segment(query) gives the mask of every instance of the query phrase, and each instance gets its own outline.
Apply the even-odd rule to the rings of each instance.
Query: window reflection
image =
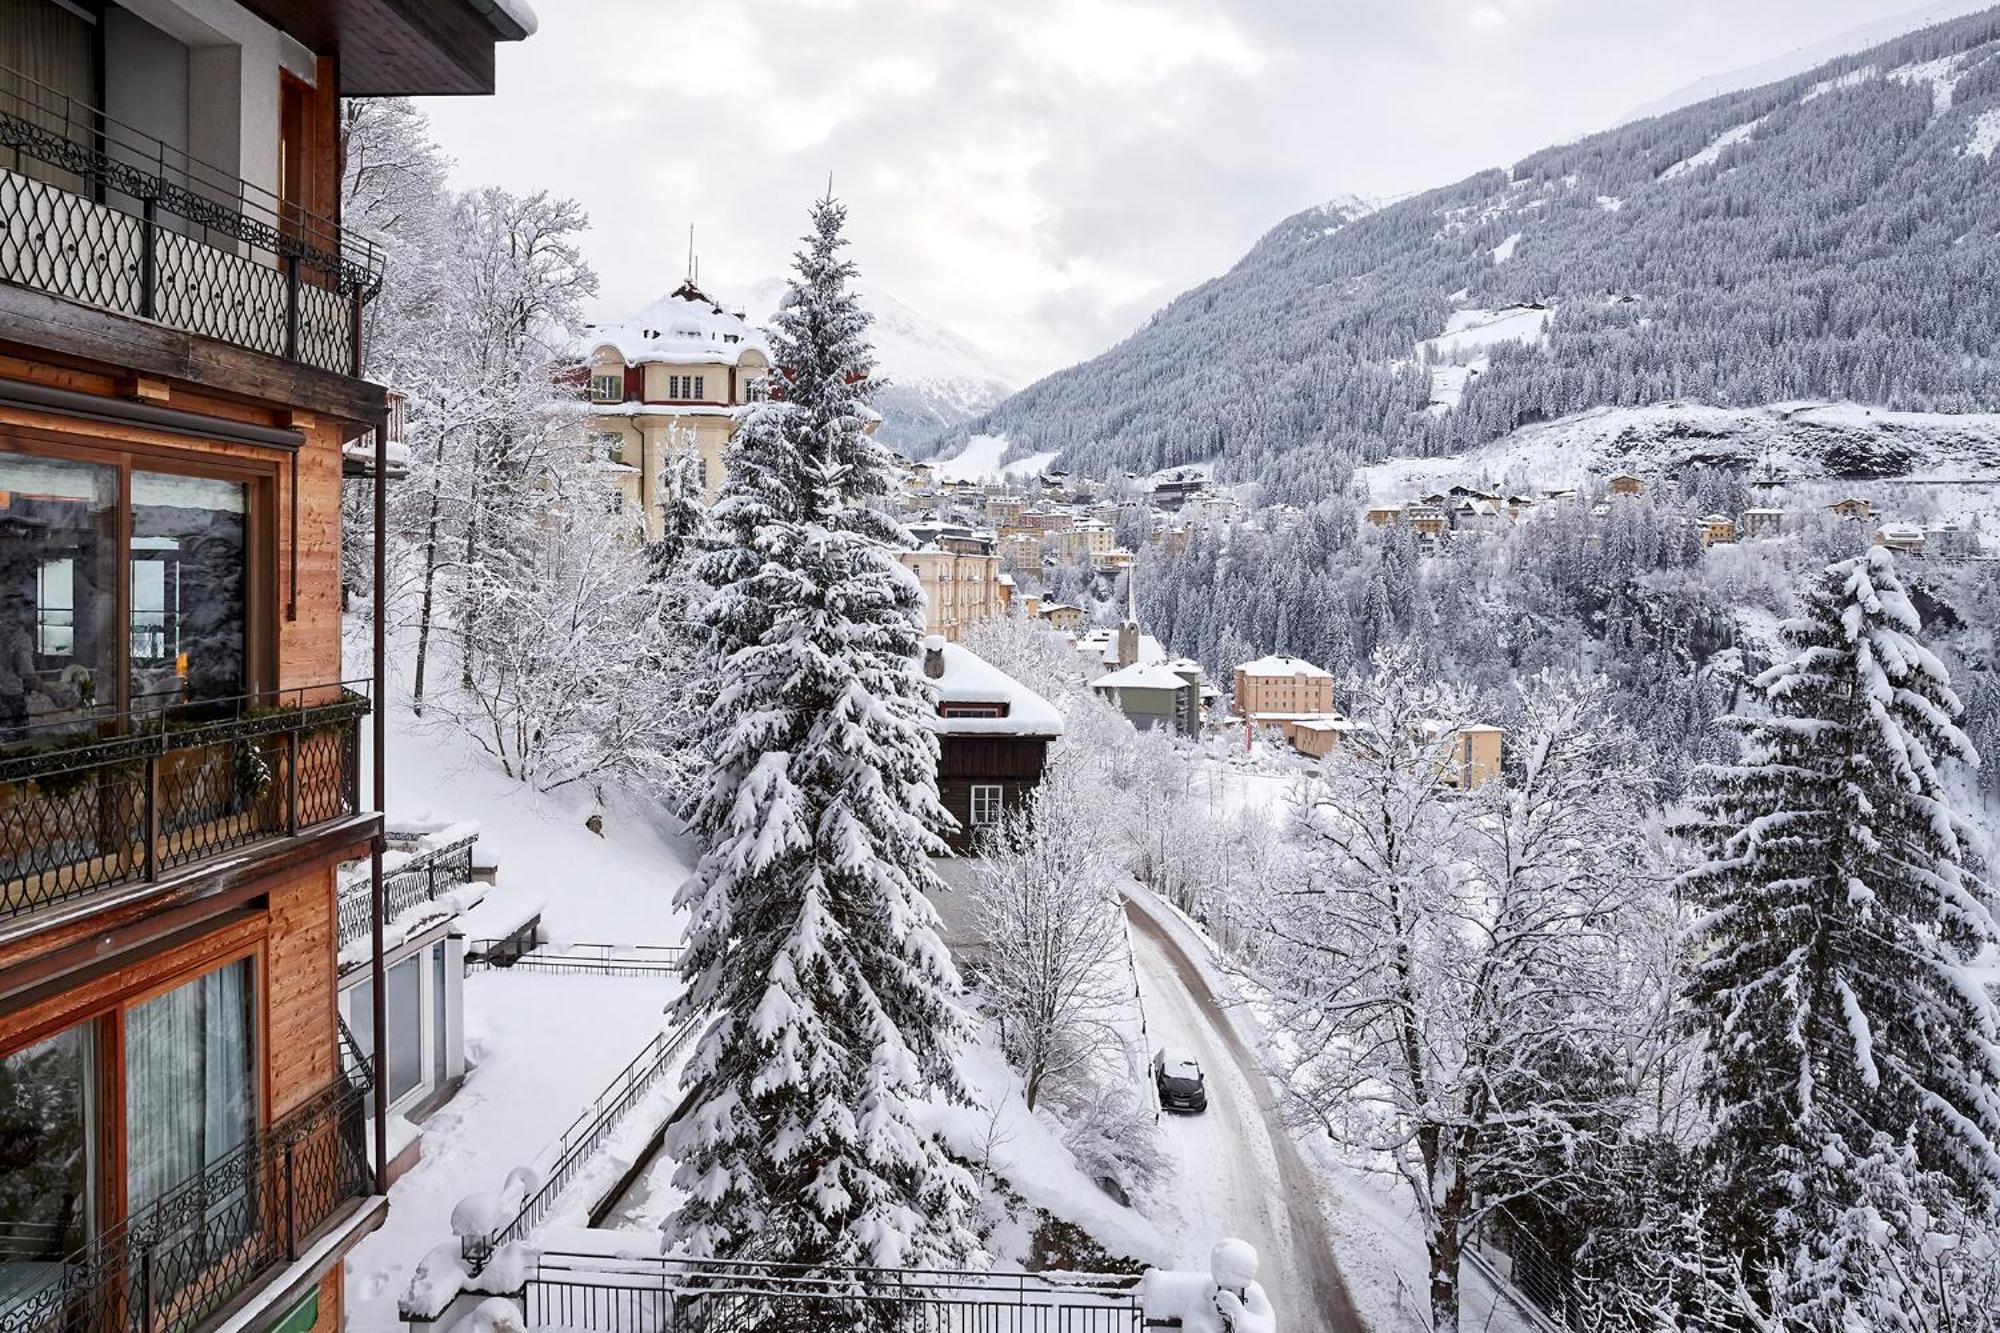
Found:
[[[135,706],[226,698],[244,691],[246,502],[243,483],[135,471],[132,475],[131,604],[131,695]]]
[[[110,671],[116,652],[118,473],[112,466],[0,452],[0,742],[20,740],[30,725],[42,732],[80,718],[95,706],[115,703],[116,676]]]
[[[94,1067],[90,1026],[83,1024],[0,1059],[0,1307],[9,1293],[44,1282],[66,1257],[86,1243],[92,1231],[91,1095]]]

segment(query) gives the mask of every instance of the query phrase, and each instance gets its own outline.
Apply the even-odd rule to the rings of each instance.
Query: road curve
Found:
[[[1128,899],[1134,954],[1154,1044],[1186,1049],[1206,1070],[1211,1105],[1203,1116],[1167,1116],[1162,1123],[1163,1139],[1182,1164],[1181,1196],[1198,1214],[1210,1217],[1259,1249],[1264,1284],[1272,1296],[1281,1329],[1325,1333],[1367,1333],[1336,1264],[1330,1233],[1318,1201],[1318,1183],[1284,1127],[1273,1091],[1258,1061],[1237,1035],[1199,969],[1170,932]],[[1205,1264],[1206,1253],[1183,1256],[1182,1261]],[[1203,1246],[1221,1237],[1194,1238]]]

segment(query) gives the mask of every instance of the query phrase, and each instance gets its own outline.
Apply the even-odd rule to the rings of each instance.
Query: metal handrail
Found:
[[[348,683],[66,718],[41,725],[53,738],[0,749],[0,924],[54,905],[86,899],[124,886],[157,882],[178,868],[360,813],[359,720],[370,712],[370,699]]]
[[[541,946],[517,952],[504,946],[509,942],[499,939],[482,939],[469,942],[466,949],[467,972],[488,968],[510,969],[547,974],[621,976],[662,976],[678,974],[683,949],[680,945],[622,945],[580,942],[561,947]]]
[[[435,901],[443,894],[472,881],[472,849],[479,836],[475,833],[433,849],[419,852],[383,877],[384,922],[393,921],[422,902]],[[370,929],[372,890],[367,880],[359,880],[342,889],[338,906],[339,946],[344,947]]]
[[[461,1242],[462,1254],[476,1273],[499,1246],[522,1239],[551,1211],[586,1161],[637,1102],[665,1073],[703,1024],[698,1018],[656,1034],[538,1158],[553,1152],[553,1162],[545,1178],[523,1200],[515,1214],[488,1236],[465,1236]]]
[[[183,1325],[227,1302],[277,1265],[296,1261],[310,1239],[348,1203],[366,1197],[373,1183],[363,1137],[364,1103],[361,1089],[336,1084],[66,1257],[46,1283],[11,1294],[0,1306],[0,1333],[39,1333],[52,1327],[98,1333],[166,1326],[178,1318]]]
[[[15,84],[15,92],[0,88],[0,145],[87,181],[96,189],[118,193],[282,258],[295,259],[336,281],[339,292],[371,297],[379,290],[384,268],[383,252],[371,240],[279,197],[274,192],[191,155],[91,105],[41,83],[11,67],[0,64],[0,79]]]

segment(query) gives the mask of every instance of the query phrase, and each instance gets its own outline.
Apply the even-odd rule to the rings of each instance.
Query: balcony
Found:
[[[362,307],[381,285],[382,255],[370,244],[244,180],[228,175],[102,113],[0,66],[20,92],[0,92],[0,281],[341,375],[360,374]]]
[[[109,897],[120,889],[157,883],[210,858],[297,835],[359,812],[359,724],[370,708],[367,696],[344,684],[139,711],[110,717],[72,717],[24,730],[23,739],[0,749],[0,934],[43,909]]]
[[[40,1260],[34,1238],[0,1234],[0,1333],[130,1333],[134,1330],[194,1330],[237,1304],[249,1292],[304,1255],[373,1189],[367,1146],[366,1085],[344,1079],[66,1257]]]

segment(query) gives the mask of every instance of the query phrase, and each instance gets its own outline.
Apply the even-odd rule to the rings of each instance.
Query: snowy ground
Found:
[[[996,477],[1008,479],[1031,478],[1039,475],[1057,456],[1053,451],[1033,454],[1006,464],[1000,462],[1010,443],[1005,435],[977,435],[970,438],[964,448],[952,457],[931,460],[935,476],[942,480],[978,482]]]
[[[674,985],[669,979],[480,972],[466,978],[467,1054],[475,1065],[457,1095],[423,1124],[423,1159],[392,1187],[386,1224],[357,1247],[347,1263],[349,1327],[356,1330],[400,1330],[396,1304],[417,1262],[438,1244],[451,1241],[450,1211],[467,1194],[498,1189],[511,1169],[530,1162],[661,1028],[662,1012]]]

